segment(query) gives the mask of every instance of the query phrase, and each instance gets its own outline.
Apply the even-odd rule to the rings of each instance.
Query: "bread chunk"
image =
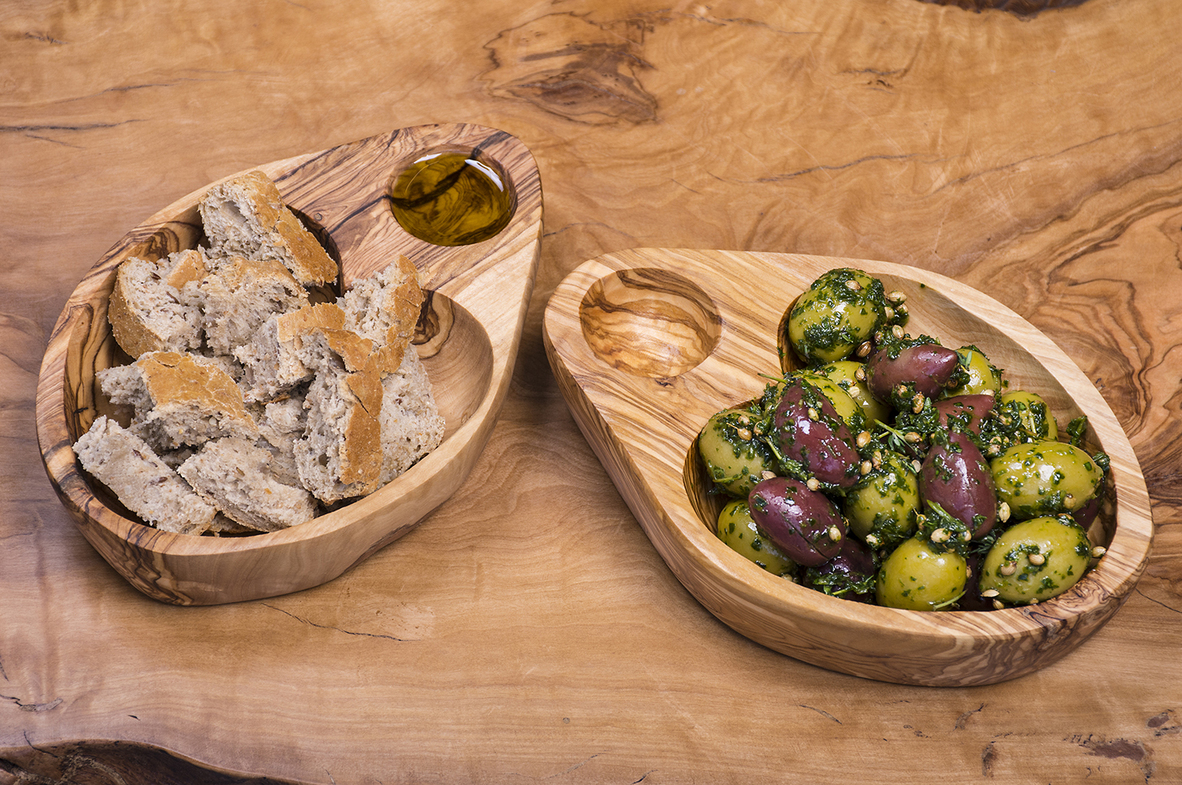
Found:
[[[172,253],[164,259],[152,260],[130,256],[119,265],[108,309],[108,317],[116,343],[133,358],[149,351],[185,351],[202,346],[201,309],[185,301],[183,294],[186,284],[199,280],[205,276],[208,269],[203,254],[196,249]]]
[[[302,286],[321,287],[335,284],[338,276],[338,266],[312,234],[285,205],[275,183],[261,171],[253,171],[215,185],[202,198],[198,207],[213,254],[221,256],[238,255],[251,259],[281,261]]]
[[[373,341],[380,353],[379,364],[382,373],[392,373],[401,366],[403,354],[413,337],[424,297],[419,281],[417,268],[406,256],[400,255],[397,260],[369,278],[356,281],[340,300],[346,315],[346,326],[360,335]]]
[[[380,481],[383,485],[404,472],[441,443],[444,433],[445,423],[438,411],[426,370],[412,345],[407,349],[399,369],[383,378],[383,397],[381,415],[381,434],[383,461]]]
[[[253,340],[235,350],[234,355],[243,367],[242,383],[245,400],[249,402],[267,401],[286,395],[293,387],[311,379],[314,372],[299,358],[299,336],[317,328],[343,328],[345,324],[345,312],[335,303],[321,303],[314,305],[307,305],[295,311],[271,316],[260,327]]]
[[[256,406],[258,411],[255,417],[259,427],[260,438],[257,444],[271,452],[270,472],[282,483],[294,486],[301,486],[295,458],[295,443],[305,435],[307,418],[302,395],[294,395]]]
[[[296,464],[303,485],[325,504],[370,493],[378,487],[382,464],[380,419],[382,402],[382,386],[372,342],[344,329],[318,328],[300,336],[300,359],[316,373],[306,395],[307,420],[306,435],[295,443]]]
[[[199,494],[231,520],[257,531],[275,531],[311,520],[317,514],[317,504],[305,489],[284,484],[273,476],[269,468],[271,456],[268,451],[242,438],[227,437],[210,441],[179,467],[178,472]]]
[[[215,361],[192,354],[172,352],[148,352],[131,365],[111,367],[96,374],[102,389],[114,404],[134,407],[131,430],[158,452],[175,449],[184,445],[198,446],[208,440],[225,436],[239,436],[253,440],[258,437],[257,425],[246,410],[241,392],[232,377]]]
[[[104,415],[95,419],[90,429],[77,440],[73,448],[83,468],[112,491],[126,507],[148,523],[162,530],[184,534],[200,534],[211,528],[216,512],[215,508],[204,500],[175,472],[164,463],[144,441]]]
[[[206,345],[216,355],[232,355],[235,349],[252,341],[260,327],[271,316],[296,310],[309,303],[308,293],[281,262],[273,260],[248,260],[239,256],[232,256],[201,280],[186,289],[185,299],[199,306]]]

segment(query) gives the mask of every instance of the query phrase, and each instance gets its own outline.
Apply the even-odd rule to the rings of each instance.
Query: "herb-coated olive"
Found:
[[[806,569],[800,576],[800,585],[837,597],[869,603],[874,597],[876,570],[873,554],[867,546],[855,538],[847,537],[843,542],[838,555],[818,566]]]
[[[879,569],[876,584],[876,600],[879,605],[912,610],[939,610],[951,607],[965,591],[967,570],[965,558],[954,551],[937,552],[925,540],[911,538],[904,541],[888,556]]]
[[[948,429],[977,434],[981,433],[982,424],[993,408],[996,398],[990,394],[972,394],[955,396],[938,400],[933,405],[937,412],[941,425]]]
[[[917,475],[909,459],[894,451],[883,451],[877,465],[848,492],[843,501],[843,508],[851,533],[874,547],[892,547],[913,534],[916,528],[916,520],[920,507],[920,496]]]
[[[719,538],[729,547],[772,574],[783,577],[795,574],[796,566],[780,549],[772,540],[760,531],[752,516],[747,499],[733,499],[724,506],[717,519],[716,531]]]
[[[785,382],[780,400],[774,412],[771,439],[779,453],[786,474],[803,479],[813,477],[826,488],[849,488],[858,480],[860,461],[850,428],[839,415],[831,402],[814,387],[798,376],[790,376]]]
[[[991,461],[990,466],[998,497],[1008,505],[1015,521],[1042,516],[1073,512],[1084,506],[1096,493],[1104,478],[1104,471],[1095,459],[1079,448],[1064,442],[1039,441],[1012,445]]]
[[[867,362],[868,385],[873,395],[881,401],[890,402],[898,407],[906,406],[912,397],[917,393],[933,399],[945,389],[946,384],[959,365],[959,357],[955,351],[934,343],[922,343],[900,348],[880,348],[871,355]]]
[[[784,554],[798,565],[806,567],[818,565],[836,556],[845,537],[847,526],[833,502],[822,493],[809,489],[805,483],[793,478],[775,477],[760,481],[748,496],[751,514],[759,528],[778,545]]]
[[[1000,392],[1001,386],[1001,372],[991,364],[987,356],[977,347],[970,345],[957,350],[960,364],[967,371],[967,381],[945,392],[948,396],[987,394],[996,394]]]
[[[1043,440],[1054,441],[1058,439],[1058,430],[1057,423],[1045,401],[1037,394],[1022,390],[1014,390],[1002,394],[998,401],[998,416],[1011,418],[1022,435],[1017,441],[1032,441]]]
[[[729,409],[718,412],[710,418],[698,436],[698,450],[711,479],[730,495],[744,498],[761,478],[764,471],[773,469],[775,465],[774,457],[764,441],[754,437],[755,417],[743,409]]]
[[[1085,574],[1091,558],[1091,545],[1084,530],[1068,516],[1042,516],[1014,524],[999,536],[985,558],[979,583],[982,592],[989,596],[995,592],[998,599],[1010,603],[1028,603],[1033,600],[1042,601],[1058,595],[1069,589]]]
[[[852,399],[862,408],[867,426],[873,426],[875,422],[889,423],[893,415],[892,407],[875,399],[865,381],[865,364],[854,360],[839,360],[820,367],[817,371],[836,383],[849,394]]]
[[[930,448],[923,462],[920,474],[920,493],[925,503],[938,505],[947,513],[962,523],[975,539],[990,531],[997,518],[998,503],[990,467],[970,437],[960,432],[950,431],[946,438],[937,440]]]
[[[828,271],[817,278],[797,300],[789,312],[788,323],[789,342],[797,356],[807,363],[816,364],[842,359],[850,355],[858,345],[869,339],[886,318],[885,294],[881,281],[859,270],[842,268]]]
[[[800,371],[793,375],[798,376],[813,386],[832,403],[839,416],[849,427],[852,432],[857,433],[864,429],[866,423],[865,414],[862,408],[854,399],[849,392],[827,376],[813,371]]]

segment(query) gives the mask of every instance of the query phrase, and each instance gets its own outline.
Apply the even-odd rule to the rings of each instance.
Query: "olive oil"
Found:
[[[507,179],[497,165],[475,150],[470,152],[438,152],[424,155],[399,174],[390,190],[391,209],[399,223],[409,234],[436,245],[455,246],[471,244],[492,238],[508,224],[514,212],[516,201]]]

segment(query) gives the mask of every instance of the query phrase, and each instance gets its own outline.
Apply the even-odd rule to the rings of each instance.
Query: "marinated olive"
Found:
[[[917,476],[911,461],[895,451],[883,451],[876,462],[878,464],[847,493],[843,502],[843,510],[851,533],[873,547],[892,547],[913,534],[916,528],[916,517],[920,507],[920,496]]]
[[[749,497],[750,512],[758,527],[779,546],[784,554],[797,564],[806,567],[818,565],[837,555],[846,533],[846,523],[833,503],[825,494],[809,489],[805,483],[792,478],[773,477],[756,484]]]
[[[866,426],[866,416],[861,406],[854,399],[849,392],[827,376],[820,373],[809,371],[802,371],[792,375],[798,376],[810,384],[830,401],[837,413],[848,426],[852,432],[860,432]]]
[[[781,577],[795,574],[796,566],[780,549],[774,542],[760,531],[752,516],[747,499],[733,499],[725,505],[718,516],[716,530],[718,537],[728,546],[765,570]]]
[[[850,428],[838,414],[832,403],[813,386],[798,376],[786,378],[782,395],[774,413],[771,439],[779,454],[785,473],[801,479],[812,477],[827,488],[849,488],[858,480],[860,461]]]
[[[939,400],[934,403],[941,425],[946,428],[974,434],[980,434],[984,420],[992,411],[996,398],[989,394],[974,394],[972,395],[960,395]]]
[[[965,591],[967,570],[965,558],[954,551],[937,552],[924,540],[911,538],[904,541],[888,556],[879,569],[876,584],[876,600],[879,605],[912,610],[939,610],[951,607]]]
[[[920,474],[920,493],[925,503],[937,504],[947,513],[964,525],[973,538],[979,538],[990,531],[997,517],[998,503],[990,467],[970,437],[963,433],[952,431],[944,439],[938,440],[931,446],[923,462]]]
[[[991,364],[986,355],[977,347],[970,345],[957,350],[960,365],[964,368],[967,374],[966,381],[947,391],[946,395],[951,396],[989,394],[996,394],[1000,392],[1001,386],[1001,375],[999,370]]]
[[[871,338],[875,331],[886,319],[886,305],[882,282],[859,270],[843,268],[829,271],[817,278],[797,300],[788,313],[788,342],[798,357],[810,365],[843,359],[851,354],[857,346]]]
[[[727,409],[713,415],[699,434],[698,449],[709,475],[714,482],[731,495],[744,498],[761,478],[764,471],[773,469],[775,465],[774,457],[764,441],[755,437],[755,418],[748,412],[741,409]]]
[[[982,593],[1009,603],[1025,603],[1047,600],[1068,590],[1085,574],[1091,558],[1091,545],[1084,530],[1068,516],[1041,516],[1014,524],[999,536],[985,558],[979,583]]]
[[[1079,448],[1063,442],[1039,441],[1013,445],[991,461],[990,466],[999,499],[1007,504],[1014,519],[1023,520],[1041,516],[1075,512],[1084,506],[1096,493],[1104,478],[1104,471],[1095,459]]]
[[[875,422],[889,423],[894,411],[889,405],[875,399],[865,381],[865,364],[854,360],[839,360],[820,367],[817,371],[832,380],[848,393],[853,400],[862,408],[867,426],[873,426]]]
[[[847,537],[843,542],[838,555],[818,566],[805,569],[800,578],[801,585],[836,597],[865,602],[873,601],[875,587],[876,569],[873,555],[869,548],[855,538]]]
[[[883,347],[874,352],[867,362],[868,385],[871,392],[878,400],[891,403],[898,408],[908,407],[916,393],[933,399],[941,392],[959,366],[959,358],[956,352],[936,343],[918,343],[913,345]]]
[[[998,402],[998,417],[1010,418],[1022,437],[1013,440],[1026,442],[1041,440],[1054,441],[1058,439],[1058,430],[1057,423],[1045,401],[1037,394],[1021,390],[1014,390],[1001,395]]]

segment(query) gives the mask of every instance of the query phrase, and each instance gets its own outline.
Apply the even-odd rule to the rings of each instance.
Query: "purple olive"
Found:
[[[792,478],[774,477],[762,481],[753,488],[748,499],[751,514],[756,524],[791,560],[804,567],[816,566],[838,555],[846,533],[846,524],[835,505],[822,493],[809,489],[805,483]]]
[[[873,579],[877,571],[871,549],[855,537],[846,537],[837,556],[817,566],[806,569],[801,577],[801,585],[830,595],[863,602],[873,601],[875,591]]]
[[[983,421],[993,408],[995,401],[995,396],[987,394],[972,394],[951,397],[934,402],[941,425],[979,435]]]
[[[892,402],[920,393],[932,399],[942,390],[959,365],[959,356],[955,350],[933,343],[906,347],[895,353],[891,348],[881,348],[869,357],[866,368],[869,390],[879,401]]]
[[[788,377],[773,416],[772,439],[781,456],[799,465],[803,471],[828,487],[839,488],[850,488],[858,481],[860,460],[850,428],[829,400],[809,383],[797,377]]]
[[[977,447],[966,434],[950,430],[945,441],[937,441],[929,450],[920,471],[920,493],[925,502],[936,503],[947,513],[963,523],[975,539],[981,537],[991,529],[997,517],[998,505],[993,479],[988,464]]]
[[[1080,508],[1070,513],[1073,518],[1085,531],[1090,528],[1098,514],[1102,503],[1102,493],[1098,493],[1093,496]]]

